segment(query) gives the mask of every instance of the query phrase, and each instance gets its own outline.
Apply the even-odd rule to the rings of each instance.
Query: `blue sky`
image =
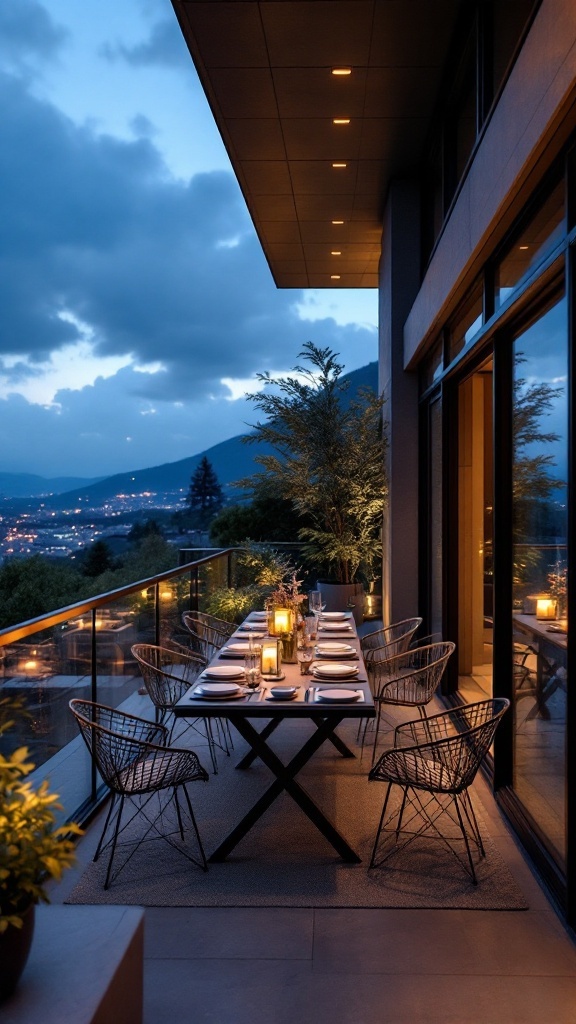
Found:
[[[253,415],[242,394],[253,389],[257,371],[281,374],[292,367],[305,340],[333,347],[349,371],[377,359],[377,292],[276,290],[168,0],[105,0],[89,5],[73,0],[2,0],[0,7],[0,82],[3,125],[0,152],[0,471],[95,477],[186,457],[243,430]]]

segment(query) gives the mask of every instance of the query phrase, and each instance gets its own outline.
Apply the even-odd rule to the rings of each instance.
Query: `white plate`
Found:
[[[266,620],[268,614],[264,611],[255,611],[251,613],[251,616],[253,620]]]
[[[318,678],[348,678],[357,675],[359,670],[357,666],[345,665],[334,663],[314,663],[313,668],[313,675]]]
[[[203,674],[206,678],[211,679],[229,680],[241,678],[244,676],[244,670],[238,666],[214,666],[204,670]]]
[[[239,655],[243,656],[249,652],[250,646],[248,642],[236,642],[234,643],[230,643],[221,649],[220,656],[227,655]]]
[[[319,630],[329,632],[352,632],[352,628],[348,623],[332,622],[325,622],[320,625]]]
[[[285,687],[286,692],[281,695],[275,695],[270,692],[266,695],[265,699],[271,701],[285,701],[294,699],[298,693],[298,687]]]
[[[227,697],[236,695],[241,692],[241,688],[238,684],[226,683],[203,683],[198,685],[195,692],[206,697]]]
[[[322,656],[343,655],[355,655],[356,653],[355,648],[348,644],[334,641],[330,642],[323,641],[318,643],[316,647],[317,653]]]
[[[262,625],[256,622],[252,623],[246,622],[239,627],[238,632],[242,631],[243,632],[250,632],[262,630]]]
[[[349,616],[344,612],[326,612],[322,613],[321,617],[321,621],[328,620],[344,620]]]
[[[356,691],[340,689],[340,690],[326,690],[318,690],[316,696],[317,702],[353,702],[360,699],[360,693]]]

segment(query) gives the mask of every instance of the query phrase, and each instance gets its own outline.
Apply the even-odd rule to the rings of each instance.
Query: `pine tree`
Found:
[[[224,501],[222,489],[212,465],[204,455],[191,478],[187,500],[187,510],[193,513],[200,526],[206,526],[215,514],[222,508]]]

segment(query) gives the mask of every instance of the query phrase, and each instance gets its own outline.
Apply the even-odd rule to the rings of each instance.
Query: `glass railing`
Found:
[[[177,640],[186,636],[181,619],[184,610],[202,610],[215,588],[234,584],[236,555],[234,548],[218,551],[164,573],[0,631],[0,697],[9,697],[13,727],[2,736],[2,749],[6,752],[26,745],[35,768],[32,781],[49,780],[50,790],[59,794],[62,820],[85,820],[104,795],[68,705],[70,698],[81,697],[153,718],[155,713],[149,699],[138,693],[143,681],[130,649],[137,642],[160,644],[168,638]]]

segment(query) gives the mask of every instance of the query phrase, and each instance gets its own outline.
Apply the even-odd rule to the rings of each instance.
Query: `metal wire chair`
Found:
[[[365,663],[377,710],[374,732],[372,763],[375,759],[383,705],[396,705],[416,707],[421,717],[426,717],[425,709],[432,699],[440,684],[448,659],[455,649],[455,643],[448,641],[410,649],[393,657],[385,657],[389,644],[383,649],[374,649],[365,653]],[[361,741],[364,745],[366,727]]]
[[[112,797],[101,836],[94,857],[95,862],[105,850],[111,849],[103,888],[108,889],[142,843],[153,833],[152,838],[162,838],[203,870],[207,870],[207,863],[186,784],[195,781],[208,781],[208,774],[193,751],[167,747],[168,729],[164,726],[107,706],[76,698],[70,701],[69,705],[100,775],[111,791]],[[179,801],[179,790],[183,793],[198,846],[199,860],[175,842],[173,837],[178,834],[184,843],[183,809]],[[118,844],[119,836],[128,828],[138,815],[142,815],[147,823],[144,833],[137,838]],[[118,845],[127,847],[129,851],[122,864],[113,873],[112,866]],[[175,831],[166,831],[170,824],[167,812],[173,802],[176,815]],[[122,819],[126,801],[131,804],[132,813],[122,824]],[[156,796],[159,800],[155,810],[153,801]]]
[[[190,612],[184,612],[182,616],[182,622],[192,638],[194,650],[210,661],[215,655],[229,639],[229,634],[203,622]]]
[[[392,657],[407,650],[413,635],[422,623],[422,618],[416,617],[399,621],[381,629],[365,634],[360,641],[362,654],[374,649],[390,648],[387,657]]]
[[[500,720],[511,703],[506,698],[496,698],[473,703],[427,718],[404,723],[395,729],[394,748],[385,752],[370,771],[368,780],[388,783],[369,868],[380,866],[394,852],[403,849],[416,837],[432,838],[443,841],[477,885],[471,846],[475,844],[481,857],[486,854],[468,790],[491,743]],[[467,862],[454,847],[455,837],[442,833],[438,823],[442,815],[447,815],[450,822],[459,828],[457,838],[463,840],[467,857]],[[403,790],[400,807],[385,818],[393,784]],[[393,839],[386,842],[379,858],[378,851],[382,834]]]
[[[178,722],[173,713],[174,706],[196,680],[208,663],[203,656],[184,649],[181,645],[174,643],[170,647],[158,646],[150,644],[136,644],[132,646],[131,652],[139,666],[147,692],[156,708],[156,720],[169,728],[169,742],[171,742],[175,728]],[[229,755],[228,743],[224,726],[219,718],[213,721],[217,736],[214,735],[212,719],[198,718],[187,722],[184,728],[192,728],[207,740],[214,773],[218,772],[216,753],[217,746]]]
[[[225,634],[229,638],[235,633],[238,628],[237,624],[217,617],[204,612],[197,611],[189,613],[204,625],[215,629],[219,632]]]

